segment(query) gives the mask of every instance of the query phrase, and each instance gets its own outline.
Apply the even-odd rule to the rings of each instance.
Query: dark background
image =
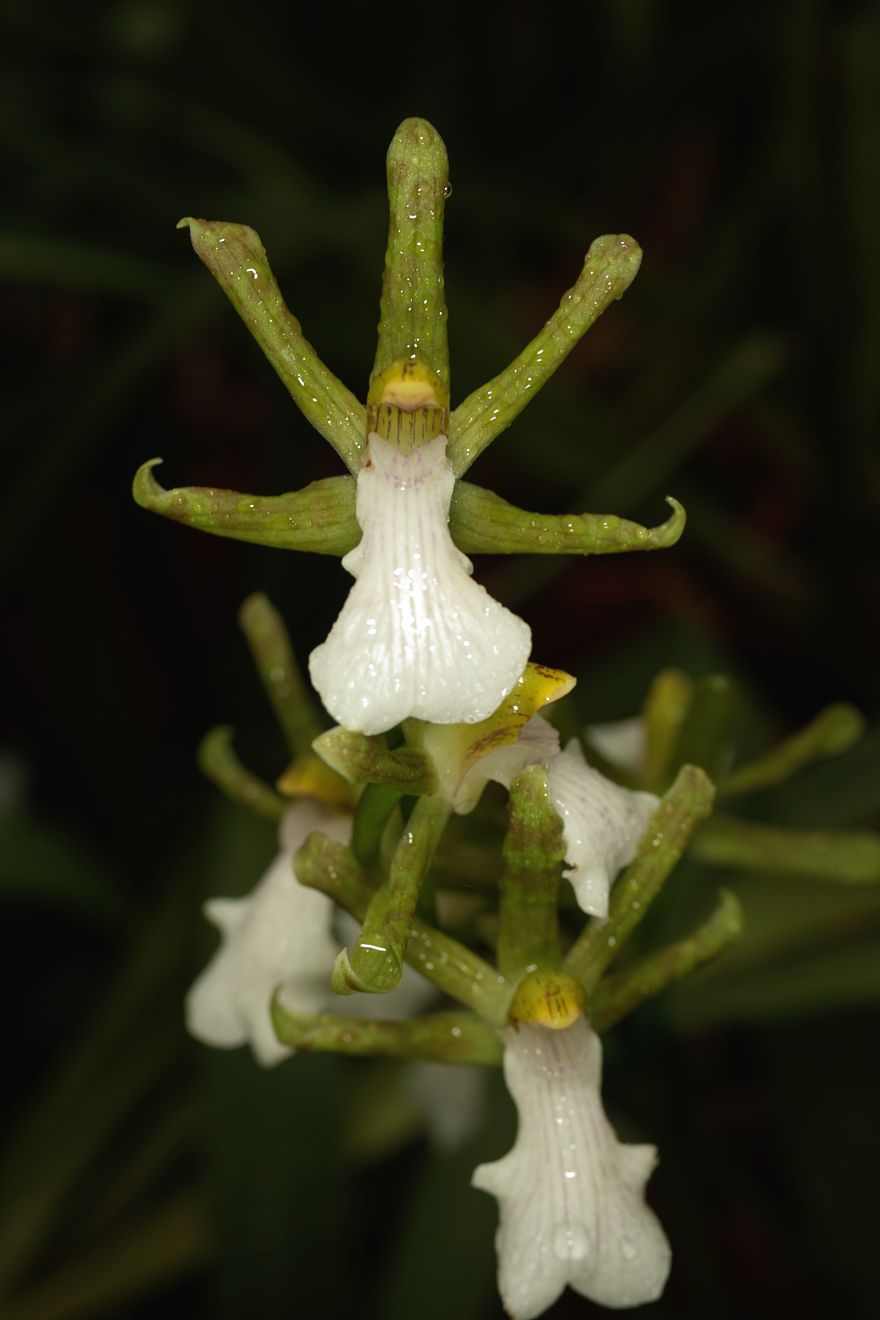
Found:
[[[385,232],[384,151],[399,120],[414,113],[433,120],[449,149],[454,190],[447,212],[447,276],[454,401],[499,369],[532,336],[576,276],[591,238],[628,230],[646,250],[638,281],[583,341],[548,388],[478,463],[474,479],[531,508],[611,511],[660,522],[667,491],[686,503],[690,521],[681,546],[657,556],[477,563],[482,581],[532,622],[537,658],[577,673],[580,718],[616,718],[635,711],[654,672],[669,665],[737,678],[740,755],[793,730],[827,701],[848,699],[876,718],[879,645],[875,627],[880,319],[880,30],[874,5],[813,0],[710,6],[632,0],[585,4],[569,26],[551,6],[393,10],[149,0],[70,6],[8,0],[0,20],[4,197],[0,222],[0,329],[4,367],[2,520],[4,755],[0,771],[0,985],[7,1017],[0,1224],[0,1312],[12,1320],[102,1316],[290,1317],[494,1317],[491,1201],[467,1188],[472,1165],[507,1149],[514,1118],[493,1082],[482,1127],[463,1151],[437,1159],[401,1100],[393,1069],[306,1057],[263,1075],[244,1052],[215,1056],[184,1037],[179,999],[212,946],[197,911],[207,893],[246,891],[273,850],[271,831],[220,802],[194,769],[194,748],[210,724],[233,722],[243,755],[269,778],[285,760],[235,621],[242,597],[263,587],[285,614],[301,657],[324,637],[346,590],[338,564],[208,538],[152,518],[131,503],[130,477],[143,459],[162,454],[161,480],[275,493],[339,471],[337,458],[306,425],[174,224],[182,214],[246,221],[260,232],[290,306],[329,365],[362,396],[372,360]],[[642,1011],[608,1041],[607,1104],[620,1131],[661,1148],[651,1195],[674,1246],[674,1271],[657,1317],[875,1316],[880,900],[869,891],[754,877],[739,885],[752,927],[728,967]],[[870,730],[859,747],[755,803],[753,813],[788,824],[850,826],[880,822],[880,735]],[[591,1305],[567,1294],[553,1315],[590,1314]],[[704,873],[686,869],[677,893],[692,900]]]

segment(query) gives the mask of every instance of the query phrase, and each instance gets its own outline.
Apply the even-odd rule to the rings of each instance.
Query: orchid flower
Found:
[[[318,829],[343,842],[350,836],[350,816],[330,811],[305,798],[288,806],[279,828],[279,853],[250,895],[240,899],[214,899],[205,904],[205,915],[220,930],[223,941],[215,956],[190,989],[185,1002],[186,1025],[191,1034],[203,1043],[228,1049],[249,1043],[259,1064],[274,1066],[291,1052],[276,1039],[268,1006],[275,987],[281,985],[281,1000],[300,1011],[319,1011],[326,1007],[328,970],[338,949],[332,934],[333,903],[324,895],[299,884],[292,867],[292,855],[310,833]]]
[[[441,788],[459,814],[472,811],[487,780],[498,782],[509,789],[514,778],[529,766],[546,765],[550,800],[562,819],[565,848],[566,878],[570,880],[582,911],[600,918],[607,916],[609,891],[618,872],[633,859],[640,839],[659,800],[654,794],[631,790],[613,782],[587,763],[577,740],[572,740],[561,750],[558,732],[536,710],[570,692],[575,680],[561,672],[530,664],[511,694],[492,716],[474,729],[426,729],[418,731],[418,740],[440,768]],[[327,743],[328,735],[318,743],[319,752]]]
[[[607,1307],[624,1308],[655,1300],[663,1290],[670,1267],[670,1249],[660,1224],[644,1200],[644,1187],[657,1161],[654,1146],[620,1144],[604,1113],[600,1097],[602,1048],[583,1016],[560,1031],[535,1023],[521,1023],[505,1033],[504,1076],[519,1113],[519,1129],[514,1147],[502,1160],[476,1168],[472,1185],[498,1197],[501,1219],[496,1240],[499,1263],[499,1290],[510,1320],[532,1320],[553,1304],[566,1286]]]

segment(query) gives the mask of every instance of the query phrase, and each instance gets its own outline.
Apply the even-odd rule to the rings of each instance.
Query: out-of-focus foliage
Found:
[[[877,438],[880,415],[880,201],[875,166],[880,118],[880,26],[868,3],[712,6],[593,2],[572,26],[528,6],[483,19],[472,5],[429,17],[369,11],[348,20],[260,0],[246,7],[129,0],[67,6],[8,0],[1,22],[5,196],[0,217],[0,322],[4,358],[2,544],[6,735],[11,753],[0,774],[0,943],[8,1020],[0,1175],[0,1309],[6,1320],[65,1320],[78,1316],[332,1317],[357,1305],[366,1320],[495,1317],[491,1204],[468,1187],[470,1169],[507,1148],[513,1114],[493,1077],[483,1126],[462,1151],[435,1157],[394,1067],[301,1057],[266,1075],[245,1054],[209,1055],[183,1035],[181,995],[211,946],[197,915],[201,897],[249,889],[273,848],[271,829],[216,801],[195,772],[194,750],[208,725],[234,718],[246,759],[271,779],[285,758],[235,626],[240,600],[264,587],[285,614],[301,656],[326,634],[344,590],[338,566],[200,537],[149,519],[129,501],[130,476],[145,454],[164,453],[166,480],[280,492],[339,469],[303,421],[173,224],[183,213],[250,222],[263,235],[288,301],[326,361],[362,395],[371,363],[385,224],[383,153],[396,124],[409,113],[430,117],[446,140],[453,168],[446,257],[454,401],[506,362],[547,316],[596,233],[630,230],[647,253],[636,284],[578,348],[553,384],[478,464],[474,479],[529,507],[603,509],[658,522],[667,490],[688,506],[686,539],[660,558],[478,563],[493,593],[530,618],[540,659],[579,673],[579,720],[628,715],[662,666],[737,677],[735,740],[742,760],[841,698],[877,715]],[[880,911],[878,892],[732,871],[723,880],[742,897],[749,929],[738,948],[609,1037],[606,1093],[623,1135],[656,1142],[663,1156],[651,1193],[675,1248],[674,1272],[658,1317],[875,1316],[878,1300],[873,1241]],[[880,823],[880,738],[875,727],[854,750],[748,802],[753,819],[816,829]],[[692,861],[678,871],[646,935],[661,942],[711,899],[718,875]],[[564,1297],[553,1315],[585,1314],[589,1305]]]

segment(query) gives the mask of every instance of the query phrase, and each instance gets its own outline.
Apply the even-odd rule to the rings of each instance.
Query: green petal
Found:
[[[233,731],[229,726],[218,726],[208,732],[201,741],[197,756],[199,769],[229,798],[269,821],[278,822],[281,818],[285,805],[284,801],[271,787],[245,767],[238,759],[232,747]]]
[[[365,439],[365,408],[325,365],[302,334],[301,326],[285,305],[258,234],[246,225],[184,217],[177,228],[188,228],[194,249],[229,298],[304,416],[326,440],[332,445],[351,471],[358,471]]]
[[[694,766],[683,766],[671,787],[662,798],[647,827],[634,860],[618,880],[611,893],[608,918],[602,922],[590,922],[567,955],[564,966],[591,992],[607,966],[618,954],[631,933],[642,920],[683,853],[695,828],[710,813],[714,796],[714,786],[702,770]]]
[[[509,425],[547,381],[585,333],[612,302],[620,298],[637,274],[642,254],[639,245],[629,235],[608,235],[596,239],[589,249],[579,280],[563,297],[559,306],[540,332],[505,370],[467,397],[453,412],[450,421],[449,453],[456,475],[462,475],[489,444]]]
[[[797,876],[844,885],[868,885],[880,883],[880,835],[872,831],[821,831],[788,829],[716,814],[695,835],[691,855],[705,864],[769,874]]]
[[[808,726],[780,743],[759,759],[737,769],[723,779],[719,786],[719,796],[727,797],[763,789],[784,782],[799,770],[815,761],[842,754],[850,748],[863,734],[864,720],[860,712],[850,705],[840,703],[828,707],[819,713]]]
[[[639,960],[619,973],[604,978],[597,986],[590,1011],[591,1023],[597,1031],[607,1030],[645,1000],[654,996],[717,956],[743,932],[742,908],[737,896],[728,890],[720,890],[717,907],[713,914],[690,935],[668,947]]]
[[[355,483],[351,477],[334,477],[314,482],[298,491],[274,496],[258,496],[210,487],[163,488],[153,475],[153,469],[163,460],[155,458],[143,464],[136,473],[133,484],[134,499],[141,507],[194,528],[217,535],[277,548],[340,556],[349,552],[360,540],[361,533],[355,514]]]
[[[664,523],[650,528],[612,514],[568,514],[552,515],[529,512],[512,505],[496,494],[471,483],[460,481],[455,485],[450,512],[450,530],[457,546],[465,553],[587,554],[607,554],[668,548],[677,542],[684,531],[686,516],[683,506],[671,496],[666,499],[674,512]]]
[[[314,741],[314,749],[325,762],[352,784],[369,783],[384,784],[395,789],[400,793],[419,796],[430,795],[436,791],[437,784],[432,762],[426,753],[417,748],[410,747],[388,748],[383,736],[370,737],[338,727],[324,733]]]

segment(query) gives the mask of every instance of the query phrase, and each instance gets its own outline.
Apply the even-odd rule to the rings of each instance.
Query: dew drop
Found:
[[[554,1253],[559,1260],[571,1260],[578,1261],[585,1258],[589,1249],[589,1238],[583,1227],[577,1224],[572,1224],[557,1228],[554,1239]]]

